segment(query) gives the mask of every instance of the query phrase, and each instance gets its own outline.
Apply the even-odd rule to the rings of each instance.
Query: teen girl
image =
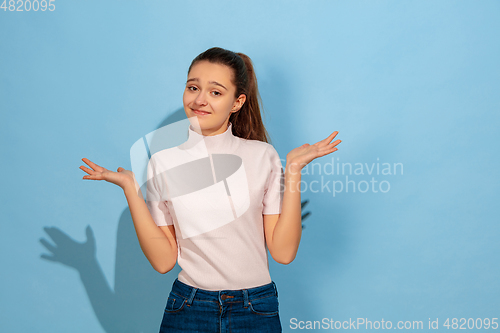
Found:
[[[339,132],[334,132],[327,138],[312,145],[305,144],[287,153],[285,172],[275,149],[268,142],[267,133],[262,121],[257,83],[251,60],[246,55],[219,48],[212,48],[198,55],[191,64],[183,97],[184,110],[190,121],[188,141],[177,147],[161,151],[153,155],[148,166],[147,198],[145,202],[132,172],[120,167],[115,173],[86,159],[82,159],[91,169],[84,166],[79,167],[87,173],[82,179],[105,180],[121,187],[126,197],[141,248],[154,269],[163,274],[168,272],[178,263],[182,270],[174,282],[166,303],[159,332],[281,332],[277,289],[269,274],[267,249],[277,263],[288,264],[295,259],[301,237],[301,169],[314,159],[334,152],[341,140],[332,141]]]

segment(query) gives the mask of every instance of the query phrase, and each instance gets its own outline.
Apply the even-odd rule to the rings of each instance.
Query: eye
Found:
[[[217,91],[213,91],[212,94],[216,96],[220,96],[221,94],[221,93]]]
[[[197,87],[193,86],[188,86],[187,89],[191,91],[196,91],[197,89]]]

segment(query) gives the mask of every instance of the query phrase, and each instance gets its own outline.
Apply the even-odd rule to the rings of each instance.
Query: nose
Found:
[[[206,105],[207,101],[204,93],[200,90],[197,96],[196,95],[195,103],[198,105],[203,106],[201,105]]]

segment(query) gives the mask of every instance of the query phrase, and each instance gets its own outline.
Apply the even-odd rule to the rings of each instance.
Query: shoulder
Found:
[[[162,158],[163,160],[165,156],[165,152],[163,150],[155,153],[149,158],[149,162],[148,163],[153,166],[156,166],[158,162],[161,162]]]
[[[148,165],[152,167],[152,168],[156,168],[158,172],[161,172],[179,165],[190,161],[189,157],[181,150],[176,147],[171,147],[173,148],[164,149],[157,152],[152,155],[149,160]]]
[[[281,169],[282,165],[282,162],[278,153],[274,146],[269,143],[257,140],[252,140],[240,139],[240,152],[247,156],[251,156],[251,160],[255,161],[259,164],[261,168],[277,169]]]
[[[255,153],[259,153],[267,155],[270,157],[280,156],[279,155],[275,148],[270,144],[269,143],[257,140],[250,140],[239,138],[238,139],[240,142],[240,147],[247,150],[251,151]]]

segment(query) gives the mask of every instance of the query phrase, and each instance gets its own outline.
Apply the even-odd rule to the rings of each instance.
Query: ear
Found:
[[[244,104],[246,100],[246,96],[245,94],[241,94],[236,100],[233,104],[232,111],[230,112],[234,113],[237,112],[241,109]]]

